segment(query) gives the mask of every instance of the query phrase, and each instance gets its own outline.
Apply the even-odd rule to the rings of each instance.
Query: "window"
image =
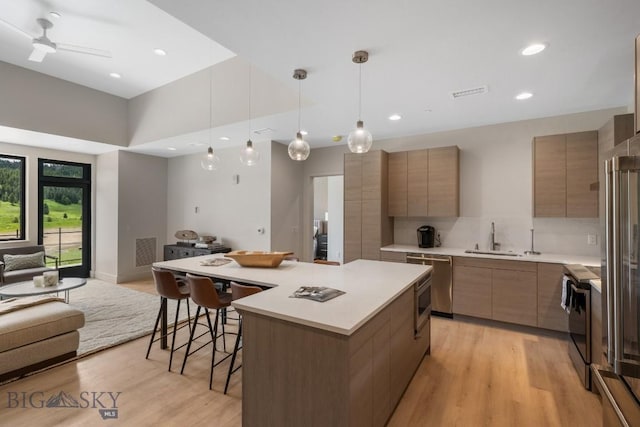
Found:
[[[25,209],[24,205],[25,197],[25,158],[16,156],[4,155],[0,155],[0,241],[15,240],[25,240]]]

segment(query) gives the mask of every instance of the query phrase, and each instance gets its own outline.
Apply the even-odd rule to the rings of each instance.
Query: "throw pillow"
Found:
[[[4,255],[5,271],[22,270],[22,269],[44,267],[45,265],[44,256],[44,252],[40,251],[32,254],[22,254],[16,255],[6,254]]]

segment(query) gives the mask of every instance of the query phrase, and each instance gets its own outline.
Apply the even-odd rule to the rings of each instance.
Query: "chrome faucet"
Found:
[[[491,250],[494,251],[500,250],[500,243],[496,242],[495,239],[495,224],[493,221],[491,224]]]

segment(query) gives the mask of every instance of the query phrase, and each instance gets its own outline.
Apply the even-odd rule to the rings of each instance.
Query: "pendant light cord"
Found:
[[[248,96],[249,100],[249,141],[251,138],[252,116],[252,96],[251,98],[252,90],[252,66],[250,63],[249,74],[249,92]]]
[[[362,94],[361,87],[361,77],[362,65],[360,62],[359,67],[359,90],[358,113],[358,120],[361,121],[361,111],[362,99],[361,92]]]
[[[301,81],[299,78],[298,82],[299,86],[298,95],[298,132],[300,132],[301,128]]]

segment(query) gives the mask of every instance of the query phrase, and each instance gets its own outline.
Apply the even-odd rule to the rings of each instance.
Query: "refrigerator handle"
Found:
[[[620,157],[614,157],[611,164],[612,196],[611,212],[612,224],[612,256],[613,274],[612,293],[609,298],[613,300],[613,351],[614,363],[612,365],[616,373],[620,373],[618,361],[623,359],[623,351],[622,308],[621,304],[622,292],[622,279],[621,275],[623,266],[622,259],[621,234],[621,226],[620,222],[621,218],[621,179],[622,172],[620,166]]]
[[[607,360],[609,365],[613,367],[615,358],[613,344],[614,342],[614,333],[613,328],[614,324],[613,305],[613,287],[615,267],[613,263],[612,242],[613,237],[612,210],[613,206],[612,195],[612,160],[607,160],[604,165],[605,167],[605,234],[606,284],[605,288],[606,296],[607,340]]]

